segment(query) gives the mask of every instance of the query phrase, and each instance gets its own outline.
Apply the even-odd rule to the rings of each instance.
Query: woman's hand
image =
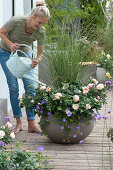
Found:
[[[37,57],[37,58],[32,60],[32,68],[34,68],[42,61],[42,57]]]
[[[14,52],[18,49],[19,49],[19,44],[17,43],[12,43],[10,46],[11,51],[15,51]]]

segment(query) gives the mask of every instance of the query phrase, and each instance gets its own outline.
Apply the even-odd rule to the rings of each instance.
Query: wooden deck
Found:
[[[17,139],[21,140],[21,144],[26,148],[32,152],[37,152],[38,147],[43,145],[44,147],[44,155],[49,155],[55,164],[55,170],[104,170],[104,169],[108,170],[112,170],[113,168],[113,145],[111,141],[106,137],[106,134],[109,128],[109,127],[113,127],[113,95],[113,91],[109,91],[111,92],[108,92],[108,96],[107,100],[108,104],[107,104],[101,109],[100,113],[103,115],[107,115],[110,117],[106,120],[102,119],[95,123],[95,126],[92,133],[84,140],[84,143],[78,144],[60,144],[54,143],[47,138],[46,136],[41,136],[40,138],[37,134],[29,133],[27,131],[27,125],[26,116],[24,110],[23,111],[24,116],[23,117],[22,122],[23,120],[23,127],[25,130],[20,132],[16,137]],[[12,119],[11,123],[15,126],[15,121],[13,117],[12,116],[12,112],[10,112],[9,115]],[[108,109],[112,111],[110,114],[106,112]],[[36,144],[35,145],[34,140],[38,140]],[[7,148],[9,148],[12,143],[9,145],[7,145]],[[38,122],[38,117],[37,120]]]

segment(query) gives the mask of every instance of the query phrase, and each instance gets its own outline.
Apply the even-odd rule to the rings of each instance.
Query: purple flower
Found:
[[[41,135],[41,133],[38,133],[39,138]]]
[[[107,113],[111,113],[111,110],[108,110]]]
[[[66,113],[71,111],[67,108],[65,111]]]
[[[94,123],[96,120],[96,118],[94,116],[93,119]]]
[[[40,113],[43,114],[43,110],[40,110]]]
[[[64,118],[61,120],[64,122],[66,122],[66,119]]]
[[[69,118],[72,114],[72,112],[67,112],[69,113],[66,113]]]
[[[110,84],[111,86],[111,81],[106,81],[105,84]]]
[[[42,103],[40,104],[46,104],[47,103],[46,100],[42,100]]]
[[[45,149],[44,148],[43,146],[39,146],[41,147],[37,148],[38,152],[40,152]]]
[[[64,126],[61,126],[61,130],[65,129],[64,128]]]
[[[40,108],[39,104],[38,106],[37,104],[36,109],[39,110]]]
[[[8,117],[5,117],[5,119],[9,122],[12,120]]]
[[[76,129],[79,129],[79,127],[76,127]]]
[[[0,140],[0,146],[4,147],[5,146],[4,142]]]
[[[85,141],[82,140],[80,141],[79,142],[79,143],[83,143]]]
[[[108,116],[103,116],[103,119],[108,119]]]
[[[75,134],[73,134],[73,137],[76,138],[78,136]]]
[[[79,136],[82,136],[82,132],[81,132]]]
[[[99,116],[98,115],[97,120],[100,120],[101,118],[101,116]]]
[[[37,142],[37,140],[34,140],[35,145]]]
[[[48,116],[52,115],[51,114],[51,112],[48,112]]]

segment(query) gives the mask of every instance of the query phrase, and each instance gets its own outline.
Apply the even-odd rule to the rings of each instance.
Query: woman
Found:
[[[32,10],[30,14],[26,16],[15,16],[11,18],[8,22],[6,22],[0,30],[0,36],[1,40],[0,45],[0,62],[6,77],[9,89],[10,99],[11,104],[14,116],[15,119],[16,117],[16,126],[14,130],[15,133],[18,133],[21,129],[22,131],[22,122],[21,120],[22,114],[21,110],[19,106],[19,98],[18,100],[19,95],[19,91],[17,79],[8,69],[6,65],[6,61],[8,60],[11,53],[11,51],[16,51],[19,47],[19,44],[24,44],[31,45],[33,41],[37,40],[38,44],[37,46],[38,50],[38,52],[37,56],[35,60],[33,58],[32,63],[32,68],[36,67],[41,61],[42,60],[44,45],[43,47],[45,33],[45,29],[44,29],[43,25],[47,23],[47,22],[50,17],[49,9],[47,8],[44,0],[38,0],[36,3],[36,7]],[[40,133],[41,131],[35,123],[35,116],[33,112],[32,112],[27,108],[26,107],[26,111],[28,123],[28,132],[35,132]],[[33,95],[34,91],[34,83],[29,80],[25,78],[22,78],[26,95],[29,90],[30,95]],[[27,48],[21,47],[20,48],[28,54],[29,52]],[[33,77],[32,73],[31,74]]]

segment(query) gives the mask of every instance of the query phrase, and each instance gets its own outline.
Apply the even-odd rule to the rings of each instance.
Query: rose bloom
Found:
[[[91,106],[88,104],[86,104],[86,109],[91,109]]]
[[[89,89],[88,87],[84,86],[83,89],[83,94],[84,94],[88,93]]]
[[[78,102],[79,100],[79,96],[78,95],[74,95],[73,98],[74,102]]]
[[[5,136],[5,132],[2,130],[0,130],[0,139],[4,137]]]
[[[8,126],[6,127],[11,128],[12,126],[12,124],[8,122],[7,122],[5,126]]]
[[[100,98],[100,96],[97,96],[98,101]]]
[[[98,103],[98,99],[94,98],[94,100],[97,104]]]
[[[92,80],[94,84],[98,84],[98,81],[97,80],[93,78]]]
[[[47,87],[46,90],[46,92],[48,92],[52,89],[48,87]]]
[[[87,85],[87,88],[91,88],[95,87],[95,84],[91,83]]]
[[[78,110],[79,106],[80,105],[74,104],[73,103],[72,107],[74,110]]]
[[[55,96],[56,99],[60,99],[62,96],[62,94],[60,93],[56,93]]]
[[[15,139],[15,134],[16,133],[12,132],[11,131],[10,136],[12,139]]]
[[[40,86],[40,90],[45,90],[47,88],[44,86]]]
[[[81,90],[79,90],[78,92],[80,95],[81,91]]]
[[[105,87],[104,86],[103,84],[98,84],[96,87],[96,89],[101,90]]]

